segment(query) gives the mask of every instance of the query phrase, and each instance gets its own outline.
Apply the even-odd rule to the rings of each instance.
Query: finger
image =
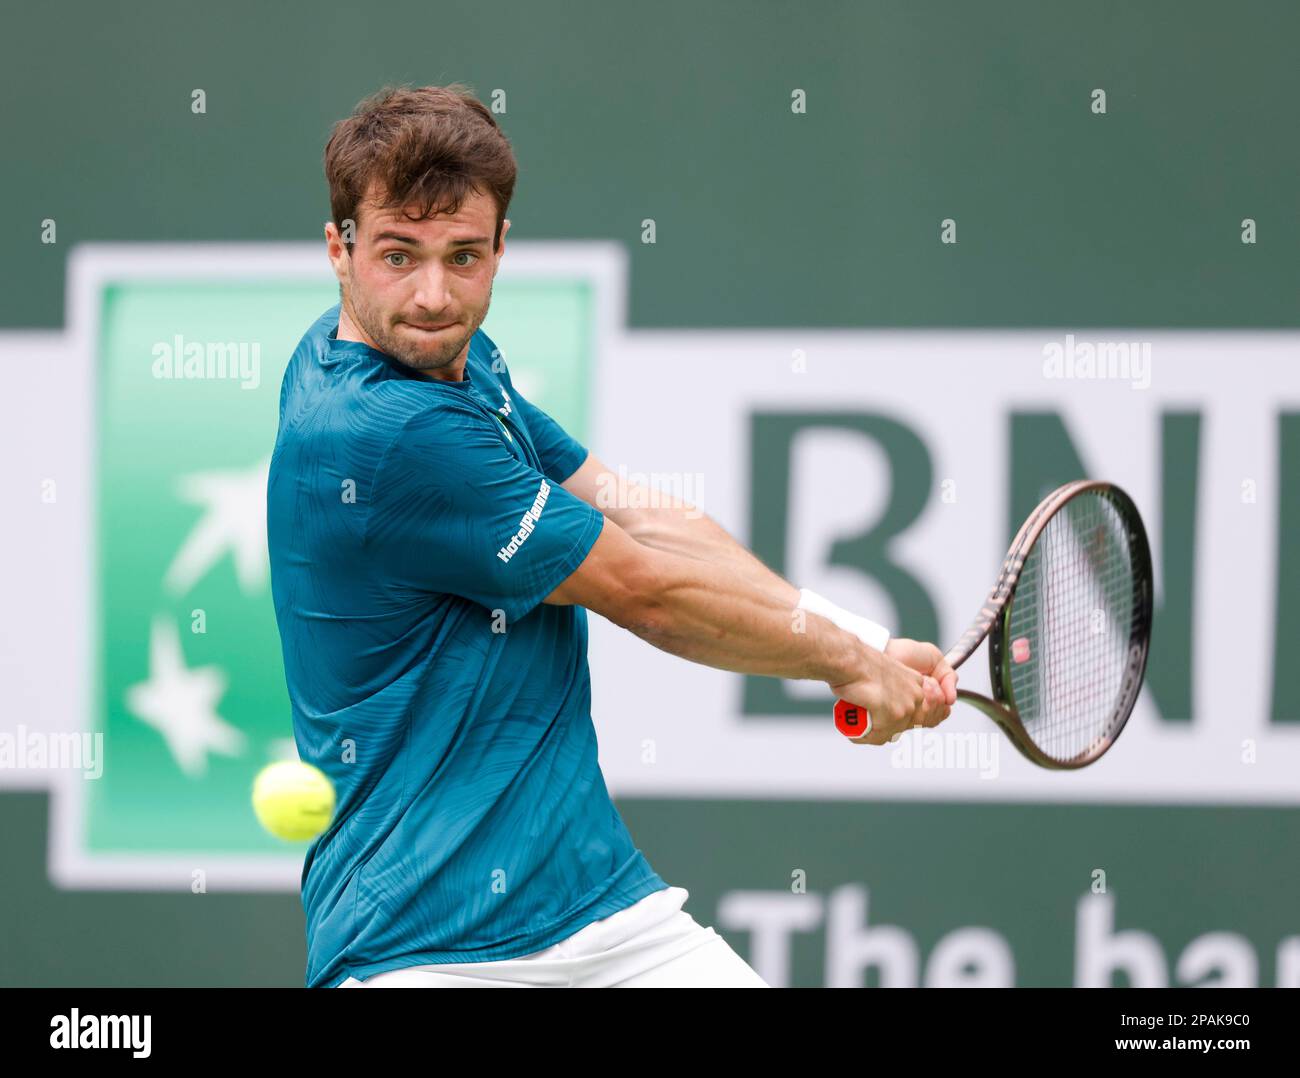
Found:
[[[923,688],[925,694],[926,704],[932,706],[937,702],[945,699],[945,694],[943,689],[939,682],[933,677],[926,676],[923,681]]]
[[[951,706],[956,702],[956,673],[951,671],[941,679],[941,684],[946,703]]]
[[[927,710],[922,720],[921,725],[927,728],[932,728],[938,725],[946,718],[949,711],[948,707],[941,703],[939,703]]]
[[[923,672],[905,664],[900,664],[902,668],[914,683],[923,683],[927,675]]]

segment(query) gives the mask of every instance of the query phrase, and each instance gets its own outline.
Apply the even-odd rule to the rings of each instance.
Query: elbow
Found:
[[[620,626],[644,638],[659,637],[666,630],[668,611],[665,601],[666,589],[664,575],[657,556],[651,553],[637,559],[626,574],[624,600],[620,607]]]

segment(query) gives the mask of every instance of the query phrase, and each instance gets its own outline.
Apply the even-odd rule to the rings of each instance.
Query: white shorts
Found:
[[[380,973],[361,981],[350,977],[338,987],[443,987],[769,987],[711,927],[702,927],[681,908],[690,893],[681,887],[670,887],[651,894],[623,910],[589,924],[570,937],[542,951],[514,959],[468,963],[421,965]]]

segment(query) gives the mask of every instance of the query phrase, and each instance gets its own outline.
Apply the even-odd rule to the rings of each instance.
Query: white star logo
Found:
[[[231,549],[240,590],[245,594],[256,594],[264,588],[269,572],[266,519],[267,482],[270,462],[269,456],[250,469],[242,471],[207,471],[182,477],[179,486],[182,499],[206,507],[203,514],[188,535],[166,572],[164,584],[172,594],[183,595],[220,559],[227,548]]]
[[[190,777],[199,777],[206,772],[208,751],[236,757],[243,750],[246,739],[242,732],[224,721],[215,710],[216,703],[226,690],[227,678],[218,666],[208,666],[192,669],[186,667],[176,624],[165,616],[154,618],[151,631],[148,680],[131,685],[126,692],[127,707],[138,718],[161,733],[179,767]]]

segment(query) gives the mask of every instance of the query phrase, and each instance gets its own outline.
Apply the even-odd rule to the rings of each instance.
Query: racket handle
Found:
[[[864,743],[872,728],[871,718],[866,708],[840,699],[835,703],[834,716],[836,728],[845,736],[856,743]]]

